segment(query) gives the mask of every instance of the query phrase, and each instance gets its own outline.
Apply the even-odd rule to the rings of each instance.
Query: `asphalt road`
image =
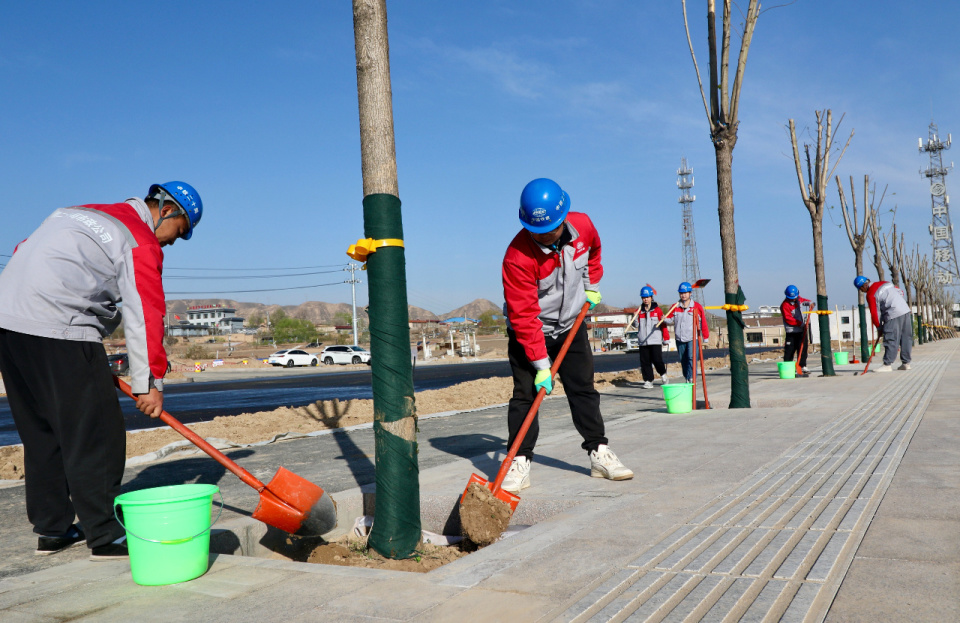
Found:
[[[263,378],[216,382],[169,384],[165,389],[164,408],[184,423],[208,421],[215,417],[270,410],[283,406],[294,407],[310,404],[319,400],[372,399],[369,368],[360,371],[301,373],[283,378]],[[415,390],[437,389],[480,378],[511,376],[509,363],[505,360],[471,363],[420,365],[414,371]],[[638,367],[638,355],[634,353],[612,353],[595,356],[595,372],[622,371]],[[0,397],[0,445],[11,445],[19,442],[7,399]],[[156,427],[157,422],[143,416],[128,398],[120,397],[127,430]],[[727,349],[705,349],[705,357],[725,356]],[[666,363],[678,361],[676,351],[663,353]],[[752,352],[764,349],[748,349]]]

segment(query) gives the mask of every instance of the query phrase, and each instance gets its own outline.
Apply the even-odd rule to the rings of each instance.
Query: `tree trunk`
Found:
[[[817,290],[817,309],[829,311],[823,255],[822,236],[822,219],[811,213],[814,250],[814,256]],[[821,350],[821,360],[823,376],[836,376],[833,365],[832,344],[830,333],[830,315],[818,314],[818,320],[820,332]]]
[[[718,193],[718,207],[724,280],[724,295],[726,304],[741,305],[745,302],[745,297],[739,283],[734,218],[734,208],[732,182],[732,153],[737,139],[736,129],[724,128],[718,132],[714,140],[716,160]],[[750,408],[749,373],[745,352],[742,312],[728,310],[726,314],[729,339],[729,352],[731,364],[731,392],[729,408]]]
[[[860,324],[861,358],[865,362],[869,356],[870,344],[868,333],[866,313],[866,296],[863,292],[858,290],[858,308]],[[855,258],[856,272],[858,276],[863,274],[863,270],[862,247],[861,252],[856,254]]]
[[[399,559],[413,557],[421,539],[418,450],[416,439],[417,425],[410,354],[404,247],[392,245],[380,247],[370,255],[367,264],[374,419],[377,498],[374,523],[368,541],[369,546],[385,557]],[[364,236],[376,240],[403,239],[403,233],[395,156],[386,7],[385,0],[353,0],[363,184]]]

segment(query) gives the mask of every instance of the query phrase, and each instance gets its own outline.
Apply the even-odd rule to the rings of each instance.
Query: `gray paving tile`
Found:
[[[713,591],[715,591],[720,584],[725,579],[720,576],[710,575],[702,578],[693,590],[677,604],[663,620],[663,623],[681,623],[695,610],[703,605]]]
[[[818,584],[806,583],[802,584],[784,613],[780,618],[779,623],[803,623],[806,619],[814,604],[814,602],[823,586]]]
[[[739,620],[742,623],[761,623],[774,607],[775,603],[781,594],[787,587],[787,583],[774,580],[770,580],[764,587],[759,594],[752,602],[747,610]]]
[[[733,610],[743,596],[751,587],[755,583],[761,583],[763,581],[744,578],[741,578],[734,581],[702,619],[704,621],[722,621],[727,614]]]

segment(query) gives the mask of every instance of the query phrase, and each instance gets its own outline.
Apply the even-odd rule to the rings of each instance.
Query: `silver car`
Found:
[[[369,364],[371,356],[370,352],[358,346],[330,346],[324,349],[320,355],[322,362],[327,365],[338,364],[359,364],[364,363]]]

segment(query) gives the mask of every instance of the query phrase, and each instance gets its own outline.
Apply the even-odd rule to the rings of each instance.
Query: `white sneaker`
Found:
[[[660,377],[661,383],[661,385],[665,385],[668,384],[668,379],[667,375],[663,375]]]
[[[604,478],[617,481],[630,479],[634,476],[633,472],[624,466],[613,452],[606,444],[600,444],[597,450],[590,452],[591,470],[591,477]]]
[[[652,382],[650,381],[645,381],[643,385],[643,388],[646,389],[651,389],[654,387]]]
[[[875,372],[882,373],[890,372],[893,370],[892,369],[891,365],[880,365],[875,371]]]
[[[908,363],[902,363],[898,370],[910,370],[911,368],[910,364]]]
[[[531,461],[527,458],[522,456],[515,457],[501,486],[502,490],[515,494],[530,486],[530,481]]]
[[[809,369],[806,367],[802,367],[801,370],[803,374],[809,374]]]

